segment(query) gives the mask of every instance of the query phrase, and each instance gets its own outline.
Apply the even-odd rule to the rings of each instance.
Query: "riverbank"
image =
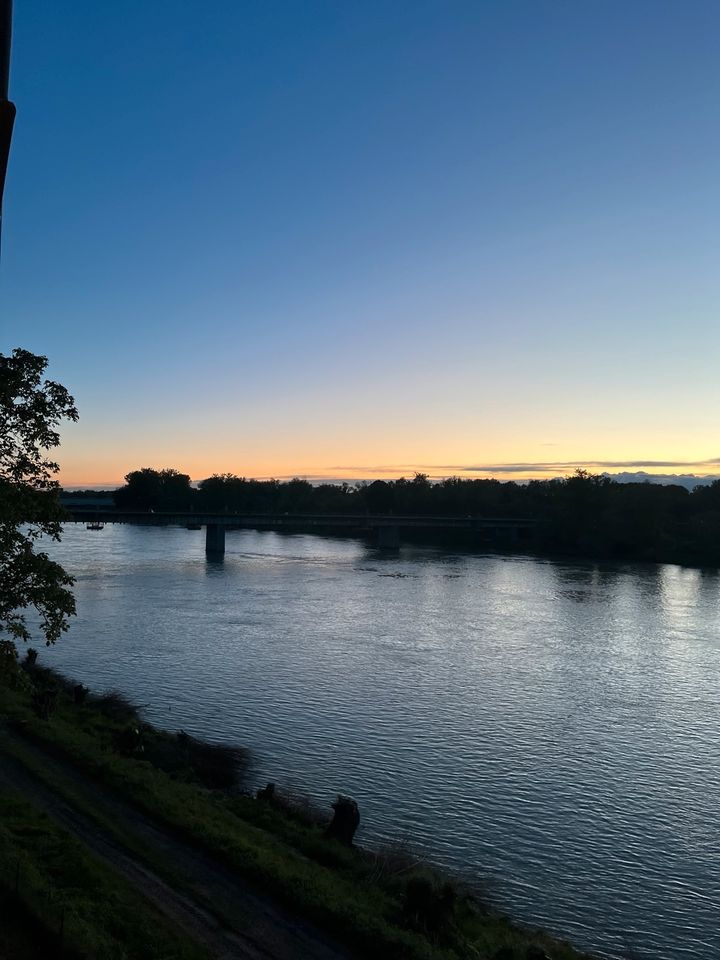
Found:
[[[541,932],[522,929],[483,904],[462,887],[399,851],[370,852],[326,838],[324,824],[290,806],[227,789],[232,778],[240,783],[249,757],[241,750],[214,756],[183,735],[170,734],[143,723],[134,708],[121,698],[93,697],[51,672],[30,665],[5,668],[1,725],[3,827],[0,836],[0,881],[6,897],[18,897],[45,936],[62,937],[69,955],[116,956],[113,950],[147,936],[151,941],[130,951],[134,957],[153,956],[152,938],[160,929],[174,956],[252,955],[262,948],[273,956],[446,958],[581,958],[581,953]],[[92,909],[90,893],[104,890],[123,909],[114,910],[112,923]],[[47,912],[39,891],[52,888],[54,904],[62,904],[61,912]],[[89,880],[80,890],[76,877]],[[56,850],[50,862],[43,851]],[[92,946],[104,936],[102,948]]]

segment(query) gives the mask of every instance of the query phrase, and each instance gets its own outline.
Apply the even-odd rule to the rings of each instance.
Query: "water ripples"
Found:
[[[361,805],[365,841],[409,839],[421,852],[475,880],[512,913],[613,957],[632,953],[641,960],[716,960],[720,953],[720,740],[717,705],[720,653],[717,574],[666,566],[610,567],[447,554],[414,548],[388,558],[355,541],[240,531],[228,533],[226,561],[206,563],[202,533],[170,528],[107,527],[101,534],[68,526],[63,544],[49,548],[77,577],[78,618],[69,634],[43,657],[94,687],[117,687],[144,704],[151,720],[207,737],[248,744],[258,756],[258,779],[285,779],[325,805],[337,790],[354,794]]]

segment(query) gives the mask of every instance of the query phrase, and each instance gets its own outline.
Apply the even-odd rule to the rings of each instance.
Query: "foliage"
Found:
[[[155,470],[151,468],[145,468],[128,473],[125,478],[126,486],[115,492],[115,503],[121,509],[180,511],[189,509],[192,495],[189,476],[173,469]]]
[[[251,762],[251,754],[247,749],[227,744],[208,743],[190,736],[181,731],[178,735],[177,740],[195,779],[204,786],[216,789],[231,789],[246,781]]]
[[[127,509],[169,511],[182,507],[188,511],[256,515],[266,513],[301,513],[357,515],[360,533],[363,517],[369,514],[396,514],[525,519],[538,522],[521,547],[555,555],[571,555],[608,559],[703,563],[715,564],[720,561],[720,481],[688,491],[684,486],[644,483],[620,483],[605,475],[595,475],[580,469],[567,478],[522,483],[452,477],[433,483],[424,473],[392,481],[378,480],[371,483],[324,483],[315,485],[297,478],[285,483],[274,480],[261,481],[227,474],[214,475],[193,488],[188,477],[176,471],[147,468],[127,475],[128,484],[114,493],[116,504]],[[421,531],[414,536],[472,547],[478,545],[480,534],[470,530],[433,532]]]
[[[26,669],[31,669],[35,667],[37,661],[38,653],[36,649],[32,648],[27,648],[24,660],[24,665]]]
[[[58,703],[59,691],[57,687],[38,687],[34,688],[31,701],[34,711],[40,719],[47,721],[54,715]]]
[[[28,688],[28,682],[18,662],[18,653],[14,643],[8,640],[0,640],[0,683],[1,683],[13,689]]]
[[[34,549],[41,535],[60,540],[62,511],[57,498],[58,484],[53,478],[59,464],[47,458],[46,453],[59,445],[58,425],[62,419],[78,420],[73,398],[61,384],[43,378],[48,359],[17,348],[10,357],[0,354],[0,630],[17,639],[27,640],[30,636],[24,610],[34,607],[40,618],[40,627],[47,644],[55,642],[67,627],[68,617],[75,613],[75,603],[70,588],[74,579],[44,553]]]
[[[447,933],[453,925],[457,896],[457,892],[451,883],[447,882],[440,884],[434,882],[433,878],[419,875],[412,877],[406,884],[403,899],[403,913],[411,924],[434,937]]]
[[[138,724],[140,707],[119,691],[111,690],[107,692],[92,698],[95,709],[110,718],[125,722]]]

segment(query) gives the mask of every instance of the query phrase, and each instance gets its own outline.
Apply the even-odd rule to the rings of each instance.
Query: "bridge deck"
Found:
[[[106,523],[122,523],[152,525],[189,525],[233,527],[351,527],[357,529],[376,529],[382,527],[440,529],[485,529],[502,530],[532,529],[542,521],[528,518],[495,518],[446,516],[345,514],[227,513],[163,512],[122,511],[93,508],[81,509],[74,507],[67,510],[69,522],[91,522],[99,520]]]

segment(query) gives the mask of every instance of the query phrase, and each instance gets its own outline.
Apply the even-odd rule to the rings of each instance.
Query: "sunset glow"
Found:
[[[81,419],[63,434],[61,482],[68,485],[118,484],[130,469],[173,466],[199,479],[219,471],[254,477],[373,478],[424,473],[516,479],[565,475],[579,466],[613,474],[716,475],[720,278],[716,270],[719,132],[714,116],[720,87],[715,45],[718,11],[714,4],[608,4],[505,4],[220,5],[203,11],[202,40],[195,29],[193,4],[167,15],[166,4],[130,4],[121,36],[108,6],[82,2],[67,9],[47,5],[39,32],[35,5],[17,5],[13,93],[19,113],[8,178],[3,245],[3,341],[50,357],[50,372],[75,395]]]

